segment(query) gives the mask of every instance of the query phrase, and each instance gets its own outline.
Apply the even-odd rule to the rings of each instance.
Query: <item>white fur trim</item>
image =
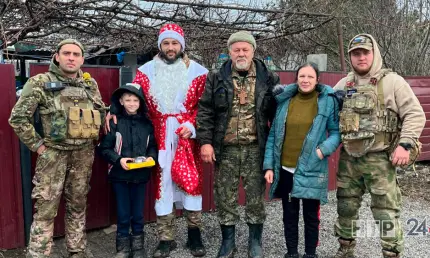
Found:
[[[185,126],[186,127],[190,130],[192,134],[190,138],[194,139],[195,137],[196,139],[196,131],[193,125],[189,122],[184,122],[186,123],[181,124],[181,126]]]
[[[187,81],[190,86],[193,81],[193,80],[200,76],[207,74],[209,71],[204,67],[196,62],[192,60],[190,60],[190,64],[188,68],[188,81]]]
[[[169,38],[171,38],[179,41],[182,47],[182,51],[185,50],[185,42],[184,37],[175,31],[171,30],[166,30],[159,35],[158,40],[158,46],[161,51],[161,43],[164,39]]]

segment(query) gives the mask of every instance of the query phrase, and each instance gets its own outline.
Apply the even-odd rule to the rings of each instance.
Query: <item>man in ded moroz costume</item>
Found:
[[[158,41],[160,52],[155,58],[138,69],[134,82],[141,86],[148,106],[149,116],[154,125],[155,135],[159,150],[159,167],[156,177],[157,188],[155,208],[157,216],[157,224],[160,241],[153,257],[167,257],[176,246],[174,239],[173,224],[175,216],[175,207],[179,209],[185,208],[188,228],[188,240],[187,245],[194,256],[203,256],[206,252],[201,240],[202,180],[202,170],[198,144],[195,139],[195,120],[197,112],[197,104],[204,90],[208,70],[194,61],[190,60],[184,52],[185,46],[184,33],[181,27],[175,24],[167,24],[160,29]]]

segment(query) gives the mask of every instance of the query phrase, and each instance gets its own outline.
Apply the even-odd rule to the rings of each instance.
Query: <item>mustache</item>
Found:
[[[184,55],[182,51],[176,52],[171,50],[166,52],[162,51],[159,52],[159,57],[163,60],[168,64],[172,64],[177,61],[176,60]],[[169,53],[175,53],[175,56],[171,58],[167,56],[168,54]]]

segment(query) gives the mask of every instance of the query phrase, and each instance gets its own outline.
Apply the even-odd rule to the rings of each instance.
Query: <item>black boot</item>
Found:
[[[201,232],[199,228],[198,227],[194,227],[190,228],[189,226],[188,231],[188,240],[186,245],[190,250],[192,255],[196,257],[201,257],[205,255],[206,251],[201,238]]]
[[[127,237],[121,236],[117,236],[116,239],[116,248],[117,254],[116,252],[115,258],[128,258],[130,255],[130,240],[128,236]]]
[[[134,258],[146,258],[144,247],[144,234],[142,233],[141,235],[131,236],[131,249],[132,253],[131,257]]]
[[[162,241],[164,240],[160,241],[157,247],[153,256],[155,258],[162,258],[169,257],[171,251],[172,251],[177,248],[177,244],[174,240],[166,241]]]
[[[232,258],[237,250],[235,244],[235,226],[233,225],[231,226],[221,225],[222,239],[222,244],[219,250],[217,257],[220,258]]]
[[[248,222],[249,230],[248,251],[248,257],[253,258],[262,258],[263,256],[262,243],[262,238],[263,224],[249,224]]]

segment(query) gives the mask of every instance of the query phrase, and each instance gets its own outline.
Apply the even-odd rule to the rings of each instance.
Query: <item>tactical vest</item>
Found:
[[[385,108],[382,78],[392,71],[385,68],[378,77],[372,77],[367,85],[355,85],[353,72],[348,75],[345,90],[347,95],[344,99],[342,111],[340,113],[340,129],[343,146],[346,152],[353,157],[360,157],[364,155],[373,147],[375,143],[382,142],[386,145],[391,145],[400,130],[400,121],[397,114],[393,111]]]
[[[49,90],[49,94],[52,98],[48,109],[40,109],[40,115],[46,115],[50,114],[50,124],[46,126],[50,129],[44,133],[48,133],[52,141],[57,142],[68,143],[76,145],[77,144],[88,142],[88,139],[94,139],[98,138],[100,126],[101,126],[101,115],[99,111],[94,108],[94,102],[91,96],[86,89],[86,87],[91,87],[91,80],[84,80],[84,85],[75,85],[65,82],[61,82],[63,89],[56,91]],[[57,80],[54,75],[50,73],[46,73],[50,82],[56,82]],[[48,90],[45,86],[45,91],[48,91]]]

